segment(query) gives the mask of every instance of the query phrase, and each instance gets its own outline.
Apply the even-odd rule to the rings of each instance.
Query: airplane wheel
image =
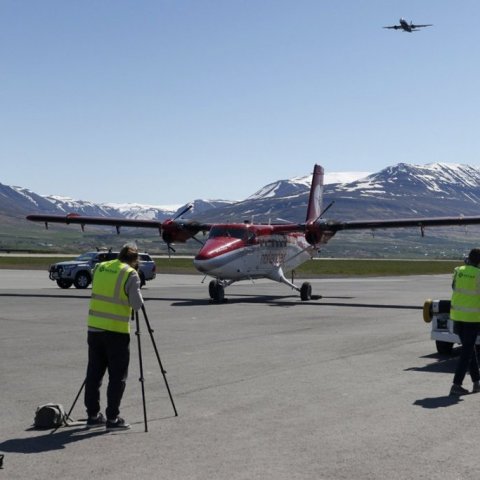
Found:
[[[209,283],[209,295],[211,299],[214,299],[215,293],[216,282],[215,280],[211,280]]]
[[[301,287],[300,294],[301,300],[303,301],[307,301],[311,299],[312,289],[311,284],[308,282],[304,282]]]
[[[224,289],[223,285],[222,285],[218,283],[215,284],[213,300],[216,302],[214,303],[223,303],[224,301]]]

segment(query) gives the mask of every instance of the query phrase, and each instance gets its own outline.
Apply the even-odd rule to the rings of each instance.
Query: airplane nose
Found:
[[[219,238],[218,237],[208,240],[194,258],[194,265],[201,273],[208,273],[225,274],[224,267],[241,254],[241,249],[244,245],[243,241],[237,238],[223,237]]]
[[[210,260],[219,256],[220,255],[233,251],[242,246],[243,244],[242,240],[234,238],[214,238],[207,241],[197,254],[194,260]]]

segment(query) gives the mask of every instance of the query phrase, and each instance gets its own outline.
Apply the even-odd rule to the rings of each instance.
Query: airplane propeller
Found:
[[[176,220],[181,217],[186,213],[192,209],[194,205],[190,203],[179,213],[175,216],[173,220]]]
[[[315,220],[314,223],[321,219],[324,214],[334,205],[335,201],[332,201],[319,215]]]

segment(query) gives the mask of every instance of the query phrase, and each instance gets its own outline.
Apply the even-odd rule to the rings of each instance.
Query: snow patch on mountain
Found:
[[[391,196],[403,196],[415,194],[415,191],[426,191],[436,195],[451,195],[459,187],[468,190],[478,190],[480,186],[480,170],[472,166],[459,164],[433,163],[425,165],[412,165],[401,163],[370,175],[358,181],[337,185],[337,191],[347,193],[360,192],[364,195],[370,194],[374,195],[387,194]]]
[[[273,198],[279,197],[286,198],[291,198],[303,194],[310,189],[312,176],[310,174],[305,176],[297,177],[287,180],[280,180],[267,185],[248,197],[247,200],[251,200]],[[333,172],[324,175],[324,184],[330,184],[343,183],[365,177],[369,172]]]
[[[326,172],[324,176],[324,184],[326,185],[340,183],[349,183],[366,177],[371,174],[371,172],[355,171],[349,172],[332,172],[330,173]],[[311,181],[311,176],[308,176],[309,182],[309,186]]]
[[[32,203],[36,206],[38,206],[38,202],[35,201],[33,197],[33,192],[25,188],[17,186],[11,186],[11,189]]]

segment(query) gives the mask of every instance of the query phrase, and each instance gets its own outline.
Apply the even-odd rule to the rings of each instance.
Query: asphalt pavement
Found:
[[[233,285],[226,290],[226,304],[211,304],[201,276],[160,275],[143,290],[153,334],[179,416],[175,416],[143,317],[140,324],[148,432],[144,428],[137,336],[132,334],[132,361],[121,413],[133,428],[123,433],[106,433],[103,429],[87,430],[82,426],[60,428],[56,433],[31,429],[36,406],[51,401],[70,407],[84,379],[86,363],[86,319],[90,290],[60,290],[44,271],[0,270],[0,374],[1,396],[0,451],[4,456],[0,479],[130,479],[209,480],[376,479],[477,479],[475,446],[480,395],[471,395],[458,400],[447,397],[457,357],[439,357],[421,313],[425,298],[450,298],[450,275],[375,278],[313,279],[313,293],[323,297],[304,303],[287,287],[267,281]],[[81,397],[72,412],[76,421],[86,418]]]

